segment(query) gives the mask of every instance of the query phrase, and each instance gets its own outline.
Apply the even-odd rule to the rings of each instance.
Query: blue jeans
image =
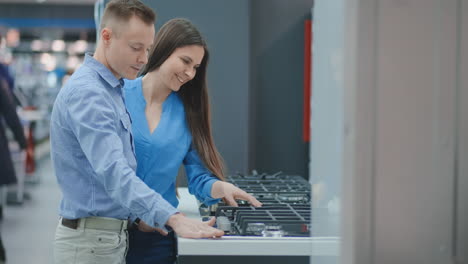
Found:
[[[162,235],[157,232],[149,233],[142,232],[135,229],[129,231],[129,248],[126,259],[126,264],[175,264],[177,254],[176,251],[176,240],[174,232],[170,232],[167,237]]]

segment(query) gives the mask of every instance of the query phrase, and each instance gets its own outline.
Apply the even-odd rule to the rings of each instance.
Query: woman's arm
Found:
[[[211,196],[214,198],[224,198],[229,205],[234,206],[238,206],[236,199],[241,200],[246,200],[252,205],[259,208],[262,204],[256,198],[230,183],[221,181],[217,181],[212,185]]]
[[[256,198],[230,183],[219,180],[214,175],[210,173],[202,163],[195,149],[191,147],[190,148],[184,160],[184,163],[188,180],[189,192],[193,194],[201,201],[206,204],[212,204],[218,201],[217,199],[224,198],[227,203],[232,206],[238,206],[236,199],[245,200],[257,208],[262,205]]]

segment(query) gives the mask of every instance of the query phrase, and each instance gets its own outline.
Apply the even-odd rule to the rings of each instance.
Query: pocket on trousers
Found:
[[[93,256],[97,259],[115,259],[114,263],[120,263],[120,259],[124,258],[126,247],[126,243],[125,239],[122,234],[116,233],[98,233],[95,237],[94,246],[91,252]],[[108,263],[107,261],[102,263]]]
[[[94,261],[101,264],[118,264],[125,263],[126,237],[121,233],[110,233],[98,232],[95,236],[94,246],[90,252]]]
[[[109,248],[117,248],[121,243],[121,238],[120,234],[116,233],[97,233],[95,239],[96,246],[100,247]]]
[[[77,248],[76,246],[73,246],[66,244],[54,242],[53,254],[54,258],[54,263],[65,263],[72,264],[76,262]]]
[[[66,227],[59,223],[59,224],[56,229],[55,238],[55,243],[59,242],[61,244],[72,244],[79,240],[83,235],[83,232],[79,231],[80,230],[73,229]]]
[[[55,263],[68,263],[72,264],[75,263],[78,249],[78,245],[80,244],[80,233],[75,230],[65,227],[59,224],[56,231],[53,252]]]

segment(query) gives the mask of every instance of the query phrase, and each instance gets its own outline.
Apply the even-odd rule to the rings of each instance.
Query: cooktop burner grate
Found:
[[[222,202],[218,204],[208,207],[203,205],[200,206],[200,212],[202,216],[217,216],[217,227],[224,230],[226,235],[247,236],[280,237],[297,237],[310,236],[311,208],[310,202],[311,198],[310,193],[311,189],[308,181],[299,176],[282,175],[281,173],[271,174],[264,174],[241,175],[241,174],[229,176],[227,180],[257,198],[264,206],[256,208],[251,206],[245,201],[238,201],[239,207],[228,206]]]
[[[247,206],[236,207],[226,206],[218,206],[216,213],[218,221],[230,221],[230,225],[224,225],[224,231],[229,235],[252,236],[272,236],[276,237],[293,236],[310,236],[309,228],[311,219],[310,205],[284,204],[267,204],[258,208]]]

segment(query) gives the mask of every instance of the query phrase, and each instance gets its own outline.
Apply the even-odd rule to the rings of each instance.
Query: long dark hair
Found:
[[[221,180],[225,180],[224,169],[224,163],[214,143],[211,129],[210,108],[206,80],[206,71],[209,58],[209,54],[206,43],[197,29],[191,22],[185,19],[177,18],[168,21],[161,27],[155,38],[155,42],[150,54],[147,64],[141,74],[145,74],[159,68],[177,48],[193,45],[204,47],[204,56],[194,78],[190,81],[184,84],[177,93],[180,97],[184,105],[188,126],[191,132],[194,146],[204,164],[210,171],[214,175]]]

